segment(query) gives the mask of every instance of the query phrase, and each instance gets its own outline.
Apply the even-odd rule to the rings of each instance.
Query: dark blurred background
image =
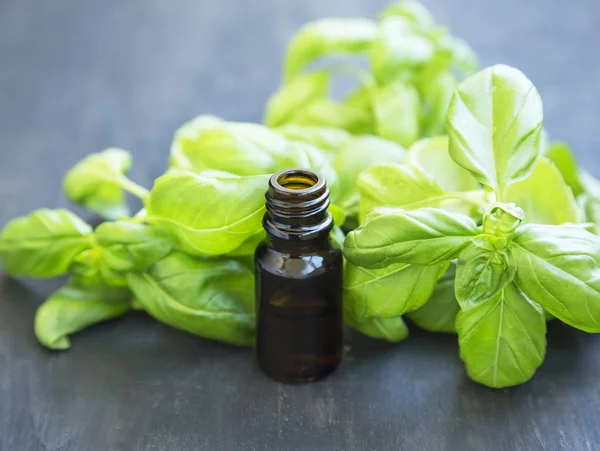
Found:
[[[510,390],[491,390],[467,381],[454,338],[416,332],[410,337],[410,346],[392,346],[352,336],[347,339],[350,349],[343,366],[328,383],[292,388],[271,383],[258,373],[251,353],[204,340],[170,329],[143,315],[132,315],[80,334],[71,352],[47,353],[36,342],[31,329],[35,308],[51,290],[45,283],[34,293],[29,287],[0,276],[0,451],[196,450],[396,450],[594,450],[600,441],[596,412],[588,409],[600,405],[597,388],[600,363],[597,338],[559,324],[550,324],[548,356],[532,383]],[[68,206],[61,192],[61,178],[72,165],[86,155],[116,144],[134,153],[133,179],[148,187],[165,170],[172,135],[178,126],[197,114],[211,113],[229,120],[261,121],[265,101],[278,88],[282,57],[287,41],[304,22],[327,16],[374,16],[387,2],[383,0],[0,0],[0,225],[35,208]],[[502,62],[520,68],[540,90],[545,105],[546,127],[553,138],[569,142],[586,169],[599,176],[600,126],[600,2],[596,0],[553,1],[547,0],[422,0],[440,24],[447,24],[456,35],[467,40],[479,55],[483,66]]]

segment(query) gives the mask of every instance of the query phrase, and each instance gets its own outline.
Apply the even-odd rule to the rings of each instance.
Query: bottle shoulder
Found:
[[[270,247],[264,242],[257,247],[254,259],[257,269],[290,278],[302,278],[313,277],[331,271],[341,269],[343,264],[343,258],[341,250],[337,247],[333,246],[326,247],[328,248],[311,250],[305,252],[291,253],[281,252]]]

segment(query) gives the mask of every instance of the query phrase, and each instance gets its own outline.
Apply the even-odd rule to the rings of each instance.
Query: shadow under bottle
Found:
[[[334,221],[327,209],[329,202],[329,190],[324,179],[318,174],[306,169],[289,169],[277,173],[271,177],[266,197],[266,212],[263,222],[267,235],[266,241],[259,245],[255,253],[257,321],[257,357],[259,365],[268,376],[281,382],[296,383],[318,380],[334,371],[341,361],[342,351],[342,275],[343,261],[341,249],[328,238]]]

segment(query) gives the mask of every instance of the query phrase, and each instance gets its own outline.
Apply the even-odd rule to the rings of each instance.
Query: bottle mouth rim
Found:
[[[281,170],[272,175],[270,182],[271,186],[277,191],[295,196],[304,196],[319,192],[325,188],[326,182],[323,176],[319,173],[310,169],[304,168],[291,168],[287,169]],[[294,187],[293,189],[287,186],[295,183],[304,186],[300,188]],[[295,178],[300,178],[302,179],[299,183]],[[288,182],[286,185],[286,178]]]

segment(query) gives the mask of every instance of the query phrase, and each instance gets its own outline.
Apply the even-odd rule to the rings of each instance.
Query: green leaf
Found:
[[[367,51],[377,32],[376,22],[368,19],[354,18],[330,18],[311,22],[302,27],[292,39],[289,45],[285,56],[284,71],[284,79],[289,82],[310,63],[323,56],[335,54],[359,54]]]
[[[385,84],[398,78],[402,72],[408,72],[421,67],[433,58],[436,50],[434,42],[416,31],[414,22],[404,16],[391,16],[383,19],[380,24],[378,36],[372,44],[370,50],[370,61],[374,76],[380,84]]]
[[[101,247],[94,243],[92,247],[85,249],[74,257],[70,270],[78,279],[83,280],[90,284],[105,284],[114,287],[127,287],[126,274],[122,272],[116,271],[106,265],[103,257],[104,253]]]
[[[483,196],[473,196],[462,193],[453,193],[444,191],[431,176],[427,174],[414,165],[388,163],[375,165],[361,173],[357,183],[360,195],[360,217],[364,218],[367,213],[377,207],[386,206],[402,207],[407,210],[411,210],[424,207],[442,208],[467,212],[480,201]]]
[[[276,127],[290,122],[293,118],[297,111],[305,107],[314,101],[320,98],[326,97],[329,91],[330,83],[330,73],[323,71],[304,74],[300,74],[287,84],[283,85],[279,92],[273,95],[269,100],[267,104],[265,116],[265,124],[271,127]]]
[[[434,136],[442,134],[446,132],[446,116],[450,100],[456,88],[458,83],[455,77],[451,72],[443,71],[428,79],[423,84],[422,80],[423,89],[421,92],[422,100],[422,113],[421,117],[422,121],[421,125],[422,135],[427,136]]]
[[[372,113],[366,110],[342,103],[327,98],[323,98],[314,101],[295,113],[292,123],[304,126],[332,127],[342,129],[354,134],[367,133],[371,133],[374,127]]]
[[[461,359],[465,362],[469,376],[475,381],[490,387],[499,388],[517,385],[529,380],[544,360],[546,347],[546,324],[543,309],[533,301],[514,284],[508,284],[502,292],[470,309],[458,313],[456,324],[459,340]]]
[[[377,163],[390,162],[394,162],[401,163],[406,157],[406,152],[404,148],[397,144],[374,136],[361,136],[348,141],[338,152],[333,162],[333,166],[339,177],[338,187],[340,195],[336,201],[353,215],[357,214],[360,197],[357,181],[361,172],[372,167]]]
[[[573,153],[567,144],[558,142],[547,147],[545,154],[557,167],[564,179],[571,189],[576,198],[584,194],[591,197],[600,197],[600,182],[588,172],[579,167]]]
[[[103,251],[103,258],[108,267],[116,271],[123,271],[143,270],[149,267],[167,255],[174,248],[175,242],[171,234],[161,229],[152,226],[121,221],[117,222],[106,222],[98,226],[94,234],[96,241]]]
[[[390,265],[381,269],[366,269],[347,262],[345,266],[344,283],[344,301],[345,309],[350,310],[354,318],[360,322],[366,321],[369,317],[390,318],[396,317],[421,307],[431,296],[438,280],[448,265],[443,264],[428,266],[419,266],[402,263]]]
[[[456,298],[462,310],[466,311],[495,296],[507,286],[514,278],[517,268],[515,257],[510,247],[503,249],[496,249],[491,241],[483,236],[462,251],[458,259],[455,283],[455,292]]]
[[[294,124],[288,124],[275,130],[290,141],[299,141],[307,143],[321,150],[327,155],[333,158],[337,153],[346,143],[352,139],[352,135],[341,129],[330,127],[308,126],[302,126]]]
[[[266,236],[266,232],[264,230],[260,230],[260,231],[246,239],[241,245],[232,251],[226,254],[227,256],[234,257],[242,257],[253,256],[257,246],[264,240]]]
[[[340,227],[343,225],[346,219],[346,215],[344,209],[341,207],[335,204],[330,204],[328,208],[329,212],[332,216],[333,218],[334,224]]]
[[[419,119],[421,115],[421,105],[419,95],[415,87],[402,82],[395,82],[378,88],[374,93],[372,99],[372,107],[375,117],[377,134],[383,138],[396,142],[404,146],[409,146],[415,142],[419,135]]]
[[[330,238],[334,244],[338,246],[339,249],[342,249],[345,238],[345,234],[341,227],[335,226],[330,233]]]
[[[65,273],[69,268],[75,256],[85,248],[90,246],[91,227],[73,213],[63,209],[54,210],[40,209],[26,216],[14,219],[7,224],[0,235],[0,259],[5,270],[13,276],[24,276],[42,278],[54,277]]]
[[[249,346],[253,344],[255,323],[254,316],[254,279],[252,271],[234,260],[200,260],[178,252],[174,252],[145,272],[128,274],[129,286],[146,312],[160,321],[178,329],[207,338],[233,344]]]
[[[268,184],[268,175],[242,177],[238,176],[206,176],[183,172],[178,172],[165,175],[156,180],[148,202],[148,222],[172,233],[176,236],[182,249],[194,255],[207,256],[226,254],[236,249],[250,237],[259,233],[262,229],[262,219],[265,209],[264,195]]]
[[[309,168],[321,174],[325,179],[331,191],[331,201],[337,201],[338,193],[338,188],[337,184],[338,176],[329,160],[325,154],[315,147],[303,142],[296,142],[292,141],[288,143],[286,150],[286,155],[281,157],[277,163],[277,170],[292,168]]]
[[[520,227],[513,241],[513,250],[517,259],[518,270],[514,280],[518,286],[532,299],[540,304],[554,316],[574,327],[590,332],[600,332],[600,238],[577,225],[525,225]]]
[[[449,54],[454,67],[466,74],[469,74],[475,71],[479,68],[479,61],[477,56],[471,47],[462,39],[447,34],[443,34],[437,41],[439,51]]]
[[[408,155],[408,162],[413,165],[417,166],[431,177],[443,190],[452,191],[471,191],[479,189],[479,185],[469,172],[454,162],[451,158],[448,149],[448,138],[445,136],[421,139],[410,147]]]
[[[371,78],[367,78],[365,83],[363,83],[348,95],[344,100],[344,104],[363,110],[371,110],[372,104],[372,96],[373,90],[375,83]]]
[[[581,178],[581,172],[574,155],[569,147],[566,143],[558,142],[549,146],[544,155],[551,160],[556,166],[560,172],[566,183],[572,190],[573,194],[577,196],[584,193],[586,191]]]
[[[131,165],[131,156],[129,152],[116,148],[108,148],[102,152],[89,155],[72,168],[65,176],[63,186],[66,197],[70,200],[82,205],[86,208],[99,214],[107,219],[113,220],[129,215],[129,210],[125,202],[124,183],[128,188],[131,183],[124,177]],[[133,193],[142,197],[147,193],[139,186],[139,192]]]
[[[432,265],[456,258],[463,249],[472,242],[472,237],[478,234],[479,230],[474,221],[467,216],[438,209],[426,208],[410,211],[394,208],[381,207],[374,210],[366,217],[364,225],[349,233],[345,242],[344,256],[353,264],[367,268],[383,268],[394,263],[407,263],[419,265]]]
[[[491,208],[489,213],[484,216],[483,223],[483,232],[487,235],[505,240],[503,245],[501,240],[496,240],[494,244],[498,248],[503,248],[512,238],[519,225],[523,222],[524,216],[523,210],[514,203],[495,203]]]
[[[456,264],[451,262],[449,268],[439,280],[429,300],[420,308],[408,314],[409,319],[423,329],[433,332],[456,333],[455,322],[456,316],[460,308],[455,296],[455,290],[454,283],[456,271]]]
[[[582,211],[585,222],[593,224],[594,229],[589,231],[593,233],[597,234],[600,229],[600,198],[596,197],[592,197],[585,194],[579,197],[578,201]]]
[[[70,341],[68,336],[94,324],[121,316],[129,310],[132,298],[132,294],[128,289],[114,288],[101,284],[86,284],[79,280],[72,278],[68,283],[50,296],[38,309],[36,313],[34,329],[38,341],[45,347],[56,350],[64,350],[70,348]]]
[[[266,174],[276,172],[279,160],[287,155],[288,142],[277,133],[259,124],[227,122],[211,116],[199,116],[185,124],[176,132],[171,148],[171,167],[188,171],[199,172],[205,170],[218,170],[240,175],[251,175]]]
[[[524,211],[524,222],[530,223],[556,225],[567,223],[577,223],[582,221],[581,213],[572,191],[565,182],[559,170],[548,159],[541,157],[538,162],[531,176],[508,187],[506,194],[506,199],[521,206]]]
[[[428,29],[434,28],[436,26],[436,22],[431,14],[420,2],[412,0],[402,0],[404,1],[394,2],[387,6],[380,14],[381,19],[393,16],[400,16],[409,20],[409,21],[422,27]]]
[[[593,176],[585,170],[581,170],[580,173],[581,180],[587,194],[591,196],[600,197],[600,181]]]
[[[117,287],[127,286],[126,272],[146,269],[167,255],[175,247],[175,239],[164,230],[151,226],[120,221],[118,222],[105,222],[96,229],[91,247],[80,252],[75,258],[71,268],[72,272],[81,278],[98,283],[102,283]]]
[[[360,194],[360,215],[363,219],[367,213],[378,207],[387,206],[401,207],[408,210],[424,207],[441,207],[445,202],[454,200],[429,176],[415,166],[394,164],[389,163],[376,165],[361,173],[358,179],[358,187]]]
[[[519,70],[503,65],[496,65],[479,72],[461,83],[452,98],[448,109],[447,122],[450,141],[449,146],[451,156],[460,165],[471,172],[478,181],[496,191],[499,200],[503,200],[507,186],[525,178],[531,174],[540,151],[540,142],[543,115],[541,98],[532,83]]]
[[[358,322],[349,315],[345,313],[344,318],[345,322],[351,327],[368,336],[375,339],[385,340],[392,343],[400,342],[409,336],[409,330],[401,317],[389,318],[383,318],[371,317],[362,322]]]

